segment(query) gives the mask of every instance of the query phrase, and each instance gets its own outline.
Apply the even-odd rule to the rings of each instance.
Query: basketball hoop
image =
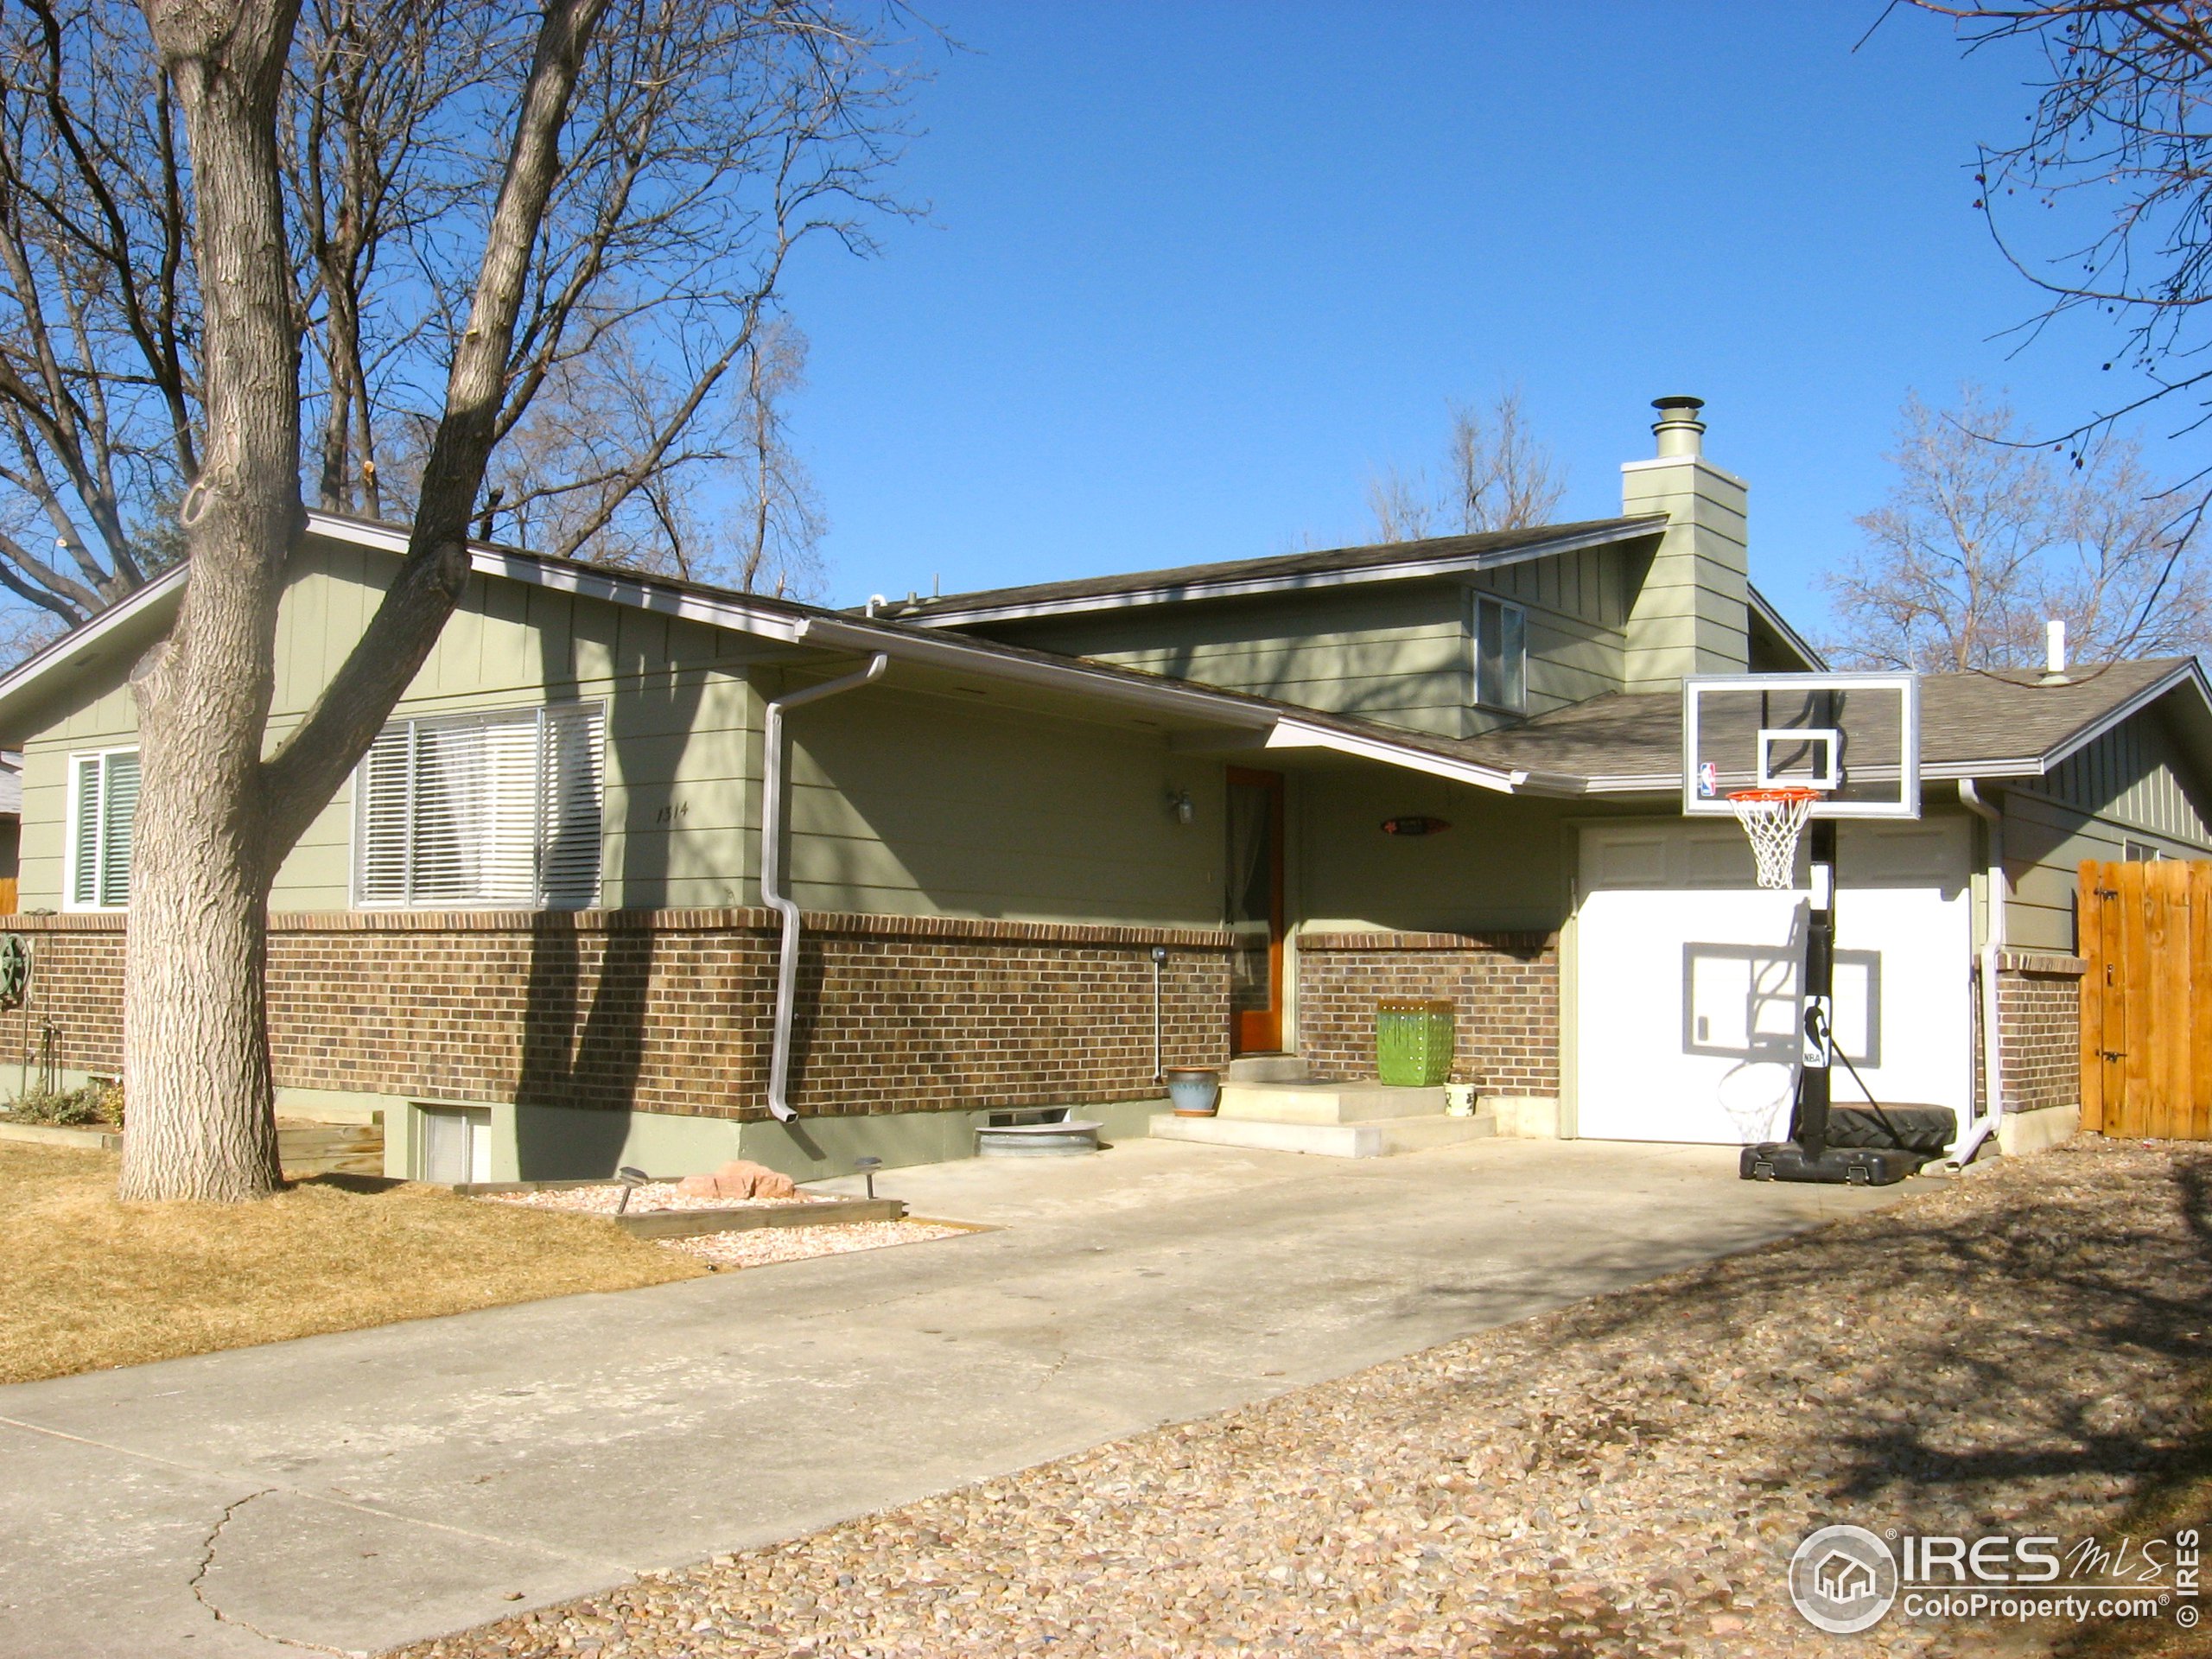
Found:
[[[1796,849],[1810,808],[1821,791],[1808,788],[1761,788],[1732,792],[1726,799],[1746,832],[1754,853],[1758,883],[1764,889],[1787,890],[1794,886]]]

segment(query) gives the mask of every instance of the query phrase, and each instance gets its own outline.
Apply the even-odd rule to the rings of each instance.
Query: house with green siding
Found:
[[[1772,941],[1707,938],[1722,896],[1752,886],[1740,831],[1681,814],[1681,683],[1685,675],[1819,669],[1819,655],[1752,586],[1746,486],[1706,458],[1695,400],[1662,403],[1656,454],[1624,467],[1622,514],[1605,520],[1103,576],[838,611],[479,545],[463,601],[373,748],[281,868],[270,896],[270,1021],[281,1116],[383,1126],[388,1173],[442,1180],[691,1171],[743,1154],[804,1177],[969,1154],[978,1125],[1065,1114],[1101,1123],[1109,1141],[1150,1132],[1357,1156],[1494,1133],[1720,1141],[1765,1138],[1788,1071],[1713,1034],[1743,991],[1684,968],[1696,949],[1766,950]],[[2120,663],[2048,676],[1927,676],[1922,686],[1922,818],[1843,825],[1840,861],[1854,1063],[1887,1097],[2003,1110],[2008,1145],[2052,1136],[2071,1122],[2074,867],[2083,858],[2212,855],[2212,699],[2193,661]],[[0,1017],[0,1044],[59,1081],[117,1074],[137,752],[130,671],[170,623],[189,570],[179,569],[0,679],[0,747],[22,750],[18,915],[35,964],[25,1007]],[[279,618],[271,741],[302,716],[397,571],[404,530],[315,514],[292,562]],[[1437,1090],[1375,1103],[1374,1009],[1394,995],[1449,1002],[1465,1114]],[[1162,1115],[1166,1071],[1220,1067],[1236,1084],[1219,1119],[1197,1125]]]

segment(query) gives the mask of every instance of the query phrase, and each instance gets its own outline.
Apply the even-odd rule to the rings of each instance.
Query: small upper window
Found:
[[[2123,855],[2126,861],[2159,861],[2166,856],[2162,850],[2153,845],[2130,838],[2125,838],[2123,843]]]
[[[353,891],[358,906],[454,909],[588,908],[598,902],[601,846],[603,709],[599,703],[586,703],[397,721],[380,733],[356,773]]]
[[[1523,607],[1486,595],[1475,595],[1475,702],[1478,706],[1518,713],[1526,704],[1526,623]]]
[[[132,842],[139,788],[139,756],[136,750],[114,750],[70,756],[69,843],[71,850],[67,907],[73,909],[121,909],[128,905]]]

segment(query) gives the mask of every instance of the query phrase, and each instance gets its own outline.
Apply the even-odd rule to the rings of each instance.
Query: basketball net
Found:
[[[1746,833],[1754,853],[1758,884],[1764,889],[1788,890],[1795,885],[1795,853],[1803,827],[1820,791],[1804,788],[1766,788],[1734,791],[1726,798]]]

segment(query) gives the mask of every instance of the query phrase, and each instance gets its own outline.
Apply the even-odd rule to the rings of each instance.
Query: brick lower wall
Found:
[[[2088,964],[2076,957],[2005,950],[1999,953],[1999,1016],[2004,1105],[2012,1112],[2078,1105],[2080,1101],[2080,982]]]
[[[1374,1012],[1378,997],[1414,996],[1450,1000],[1458,1014],[1452,1080],[1473,1084],[1484,1094],[1556,1096],[1560,1088],[1560,995],[1557,935],[1359,932],[1301,935],[1297,949],[1299,1047],[1302,1057],[1324,1075],[1352,1077],[1374,1076]]]
[[[378,912],[278,916],[270,919],[269,994],[272,1061],[279,1086],[423,1097],[749,1117],[765,1113],[778,935],[772,912],[724,910],[548,913]],[[1222,1064],[1228,1058],[1229,937],[1214,931],[818,914],[805,917],[790,1095],[803,1114],[831,1116],[1154,1096],[1152,947],[1168,947],[1160,987],[1166,1065]],[[26,1032],[54,1023],[60,1066],[110,1072],[121,1069],[121,918],[67,915],[10,918],[34,947],[33,995],[27,1009],[0,1017],[0,1060],[21,1057]]]

